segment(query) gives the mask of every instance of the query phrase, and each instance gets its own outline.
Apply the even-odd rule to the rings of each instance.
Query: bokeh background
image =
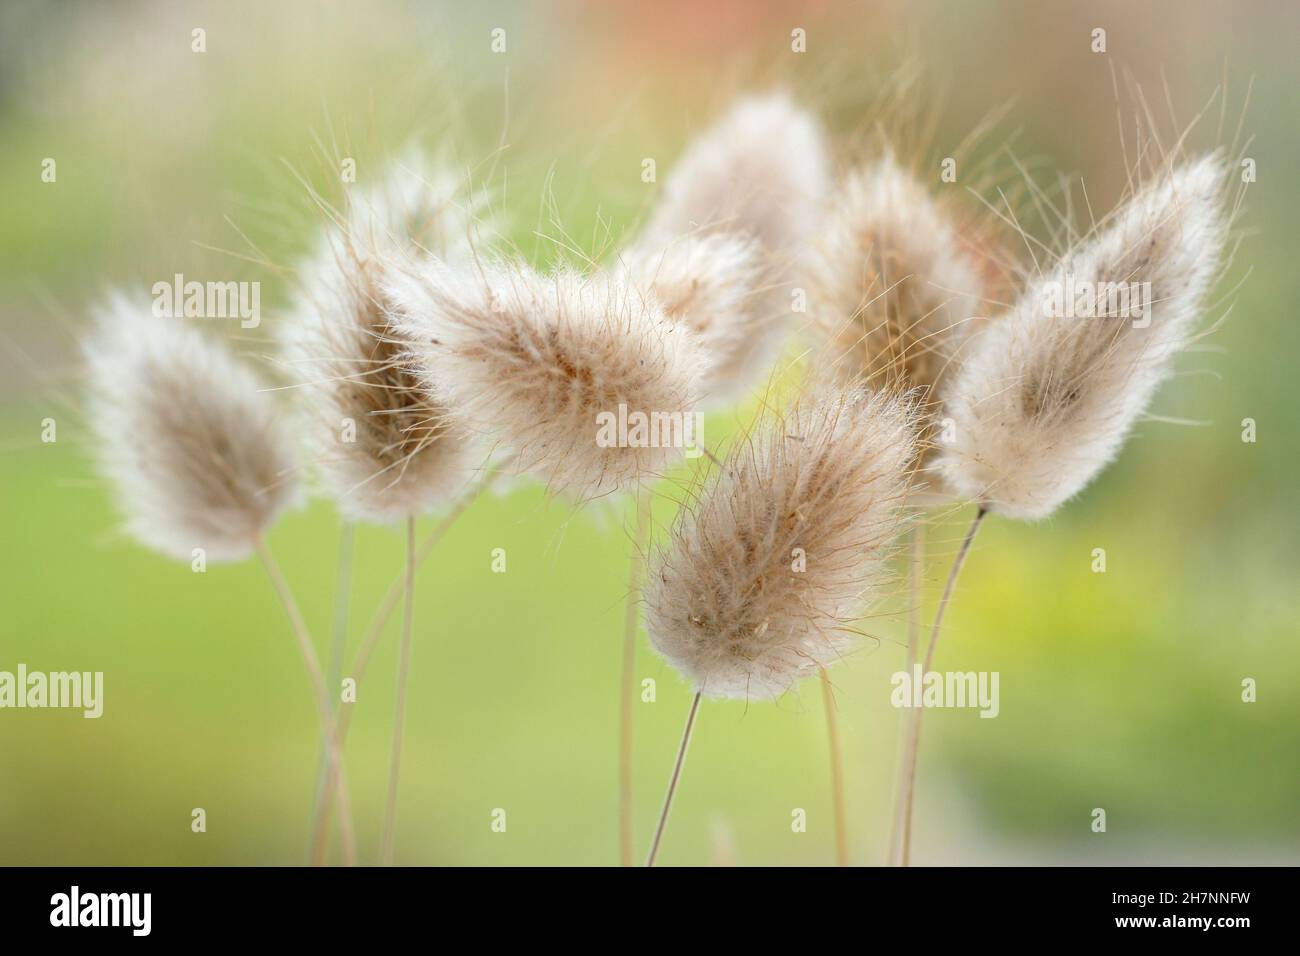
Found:
[[[689,3],[159,3],[6,2],[0,15],[0,600],[0,669],[103,670],[107,710],[98,722],[71,711],[0,711],[0,864],[260,864],[304,862],[317,755],[313,704],[279,607],[255,562],[194,573],[126,541],[90,463],[77,408],[77,334],[110,284],[146,289],[171,275],[262,282],[262,328],[222,328],[254,362],[289,304],[285,270],[309,246],[317,221],[304,183],[337,196],[336,156],[356,156],[362,182],[414,139],[486,182],[520,252],[542,264],[572,248],[604,256],[642,219],[657,187],[641,182],[641,158],[657,157],[661,180],[685,141],[741,91],[786,85],[827,120],[842,158],[902,69],[917,79],[898,113],[928,118],[911,161],[931,171],[988,116],[997,119],[971,159],[1015,179],[1007,148],[1034,170],[1082,177],[1098,213],[1122,194],[1127,172],[1116,120],[1133,129],[1137,85],[1166,129],[1182,126],[1220,91],[1193,143],[1229,142],[1239,122],[1259,169],[1238,222],[1244,243],[1218,295],[1235,303],[1226,324],[1161,393],[1155,411],[1202,424],[1144,423],[1118,463],[1055,519],[1035,527],[990,520],[968,564],[939,654],[938,668],[1001,672],[1001,716],[928,712],[913,858],[923,864],[1300,862],[1300,591],[1297,587],[1297,230],[1297,6],[1290,2]],[[525,485],[475,503],[420,572],[397,859],[408,864],[611,864],[617,862],[617,678],[629,539],[626,503],[578,511]],[[830,864],[834,856],[823,703],[815,681],[777,703],[705,705],[662,853],[665,864]],[[844,737],[852,861],[880,864],[888,841],[900,714],[888,705],[889,677],[904,662],[903,621],[887,614],[869,624],[875,638],[833,672]],[[391,627],[363,688],[347,757],[363,862],[377,858],[398,642]],[[339,544],[338,516],[318,500],[284,518],[270,536],[325,654],[331,636]],[[647,847],[690,693],[642,641],[636,673],[657,679],[657,700],[635,708],[637,852]],[[348,652],[402,561],[398,529],[358,530]],[[967,515],[932,514],[927,617]],[[747,416],[743,408],[709,421],[719,437]],[[508,573],[491,574],[491,549],[507,549]],[[1091,29],[1107,29],[1107,54],[1089,51]],[[1108,832],[1090,832],[1092,808],[1107,809]],[[40,442],[43,418],[57,418],[58,442]],[[57,183],[40,181],[42,158],[57,159]],[[193,807],[207,810],[207,833],[190,832]],[[507,53],[489,50],[492,28],[506,29]],[[793,28],[807,30],[807,53],[790,52]],[[206,29],[207,53],[190,52],[193,28]],[[807,810],[807,833],[791,832],[792,809]],[[1240,700],[1245,677],[1258,681],[1258,702]],[[491,831],[493,809],[507,809],[507,832]],[[1107,549],[1107,573],[1091,572],[1096,547]],[[1245,417],[1257,421],[1258,441],[1240,440]]]

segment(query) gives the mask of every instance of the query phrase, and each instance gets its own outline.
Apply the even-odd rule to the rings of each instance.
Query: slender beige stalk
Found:
[[[342,678],[343,658],[346,651],[349,611],[351,598],[355,544],[355,523],[345,518],[340,525],[339,555],[336,578],[334,629],[330,658],[327,688],[338,689]],[[336,698],[331,698],[331,710],[337,713],[338,703]]]
[[[393,582],[367,628],[366,635],[353,663],[350,675],[358,687],[385,627],[405,589],[406,577],[404,570]],[[507,464],[503,464],[488,470],[484,477],[457,500],[436,527],[421,544],[416,554],[416,566],[420,566],[427,559],[441,539],[464,512],[492,482]],[[341,740],[346,741],[350,717],[343,717]]]
[[[724,817],[720,816],[714,820],[710,828],[713,867],[735,867],[737,863],[737,856],[734,836],[729,821]]]
[[[382,834],[382,864],[390,867],[393,861],[398,788],[411,648],[415,562],[415,519],[413,515],[407,518],[406,578],[404,615],[397,680],[396,706],[386,806]]]
[[[639,619],[638,608],[649,538],[651,498],[648,489],[642,489],[637,496],[637,517],[625,612],[620,697],[620,746],[619,769],[620,845],[621,864],[626,867],[632,866],[634,847],[632,785],[632,754],[633,742],[632,725],[635,679],[636,639]]]
[[[329,796],[337,793],[339,806],[338,829],[343,845],[343,866],[356,866],[356,836],[352,821],[352,801],[347,789],[347,776],[339,773],[343,766],[343,747],[337,747],[337,760],[331,760],[326,766],[325,791],[321,798],[321,805],[325,804]],[[326,854],[329,850],[329,816],[317,809],[315,826],[312,827],[312,866],[324,866]],[[338,724],[334,723],[334,740],[338,741]]]
[[[354,550],[355,524],[345,518],[340,525],[339,553],[336,579],[334,629],[327,675],[327,689],[332,689],[330,704],[335,723],[336,733],[341,705],[338,698],[332,694],[341,686],[343,659],[346,649],[348,611],[351,594],[352,568]],[[315,798],[313,804],[313,820],[318,822],[321,818],[320,809],[326,788],[329,784],[330,768],[328,751],[323,748],[319,760]],[[322,861],[328,850],[328,835],[322,840],[323,848],[318,846]],[[316,827],[315,822],[312,829],[315,835]]]
[[[327,730],[331,723],[329,701],[319,660],[310,639],[305,621],[286,581],[263,538],[256,538],[255,547],[279,599],[291,623],[291,628],[308,673],[323,726]]]
[[[832,687],[827,669],[821,666],[819,670],[827,723],[835,829],[837,866],[848,867],[848,852],[841,749],[838,727],[838,721]]]
[[[354,824],[346,778],[336,778],[335,765],[323,754],[316,802],[314,808],[313,845],[315,849],[313,866],[326,865],[329,846],[329,815],[322,812],[322,806],[337,789],[341,813],[340,832],[349,834],[344,846],[344,861],[347,866],[355,866]],[[338,690],[342,677],[341,670],[346,647],[348,612],[351,594],[352,569],[355,546],[355,524],[345,518],[341,525],[339,561],[337,572],[334,630],[327,687]],[[343,746],[341,734],[342,704],[337,698],[331,697],[331,710],[334,722],[334,737],[341,756]]]
[[[918,521],[912,528],[909,573],[909,604],[907,620],[907,645],[905,673],[911,674],[919,651],[923,588],[924,562],[924,525]],[[899,865],[900,858],[903,804],[903,756],[905,751],[908,722],[900,720],[898,780],[887,865],[894,866]]]
[[[696,718],[701,698],[701,692],[697,691],[693,698],[672,773],[646,865],[648,867],[654,866],[674,796],[680,777]]]
[[[901,794],[902,806],[902,828],[900,865],[906,867],[910,861],[911,826],[922,712],[922,698],[918,698],[913,704],[910,715],[909,729],[904,756],[904,789]],[[928,673],[931,668],[944,614],[974,538],[988,510],[984,505],[980,505],[951,568],[937,610],[924,660],[923,673]]]
[[[374,650],[390,617],[406,587],[406,574],[404,569],[394,581],[368,626],[366,635],[354,661],[350,674],[355,688],[359,688]],[[438,525],[422,542],[416,554],[416,567],[420,566],[459,517],[500,472],[494,468],[475,486],[458,500]],[[353,706],[339,709],[337,735],[340,749],[346,744],[351,722]],[[328,818],[332,811],[331,794],[328,787],[317,811],[316,827],[318,832],[328,825]]]
[[[356,866],[356,846],[349,786],[344,768],[341,744],[336,748],[335,777],[335,787],[341,808],[340,819],[340,833],[343,849],[344,864],[348,867]]]
[[[338,789],[341,803],[346,800],[346,774],[342,764],[342,751],[338,740],[337,727],[330,709],[328,694],[319,660],[311,641],[305,621],[288,585],[263,538],[259,535],[255,540],[255,548],[289,620],[315,695],[319,714],[324,745],[329,753],[330,783],[326,790]],[[350,860],[354,854],[355,846],[351,829],[345,813],[340,815],[345,858]],[[320,834],[313,834],[312,858],[316,858],[318,852],[317,841]]]
[[[356,862],[356,852],[352,810],[346,775],[342,773],[343,764],[342,747],[338,740],[337,718],[333,730],[334,747],[332,752],[337,758],[328,762],[325,787],[321,803],[326,804],[331,795],[337,793],[340,810],[340,821],[339,825],[345,866],[352,867]],[[313,843],[312,866],[325,866],[328,847],[328,829],[329,816],[318,811],[313,831]]]
[[[924,547],[924,525],[919,522],[913,526],[910,571],[909,577],[910,603],[908,619],[908,635],[907,664],[909,668],[914,664],[919,651],[922,607],[925,552]]]
[[[350,675],[358,687],[366,672],[373,653],[388,621],[405,591],[407,584],[407,576],[405,569],[393,582],[367,628],[366,636],[354,660]],[[430,555],[438,543],[468,507],[477,494],[470,494],[457,503],[421,543],[415,555],[415,566],[420,566]],[[350,720],[345,716],[343,723],[345,740]]]

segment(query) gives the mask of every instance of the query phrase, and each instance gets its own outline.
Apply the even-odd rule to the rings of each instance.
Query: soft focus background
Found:
[[[741,91],[787,85],[832,126],[841,158],[902,66],[919,80],[900,112],[935,118],[912,161],[932,171],[987,116],[1001,117],[972,154],[1006,182],[1018,178],[1004,147],[1045,176],[1082,175],[1099,216],[1127,182],[1116,118],[1133,132],[1137,83],[1162,129],[1181,128],[1227,82],[1222,135],[1217,99],[1191,141],[1203,147],[1230,141],[1240,121],[1259,169],[1238,224],[1247,235],[1216,300],[1240,285],[1228,323],[1159,396],[1156,412],[1203,424],[1144,423],[1118,463],[1054,520],[1032,527],[991,519],[967,565],[937,667],[1001,672],[1001,716],[982,721],[973,710],[927,713],[914,853],[917,863],[1300,863],[1300,591],[1297,587],[1297,223],[1300,219],[1295,3],[692,3],[158,3],[7,2],[0,13],[0,607],[0,669],[105,671],[106,716],[93,722],[72,711],[0,711],[0,864],[290,864],[304,861],[317,750],[313,704],[280,609],[255,562],[193,573],[124,539],[89,459],[77,407],[76,335],[110,284],[140,290],[179,271],[193,279],[262,281],[262,328],[214,323],[256,361],[288,302],[283,269],[308,247],[316,221],[303,182],[337,197],[336,155],[355,156],[362,183],[413,139],[433,146],[488,185],[520,251],[543,263],[563,244],[600,254],[635,228],[655,194],[640,178],[642,157],[657,157],[661,182],[685,141]],[[610,864],[617,861],[617,684],[629,517],[618,505],[578,512],[526,486],[473,505],[420,572],[397,861],[451,864]],[[778,703],[705,705],[661,858],[667,864],[830,864],[834,852],[822,698],[814,681]],[[880,864],[887,849],[899,714],[888,705],[889,676],[903,665],[902,621],[872,620],[876,640],[833,672],[844,733],[853,862]],[[363,862],[377,857],[397,643],[391,627],[361,695],[348,757]],[[647,846],[690,696],[642,642],[637,675],[658,680],[657,702],[636,704],[637,855]],[[319,500],[285,518],[270,536],[325,654],[331,623],[340,524]],[[401,563],[402,538],[394,528],[359,530],[350,647]],[[968,515],[933,515],[928,612]],[[709,423],[717,437],[748,413],[737,409]],[[1090,53],[1090,30],[1107,29],[1108,53]],[[506,548],[509,572],[490,573],[491,549]],[[1107,809],[1108,833],[1090,833],[1092,808]],[[193,807],[207,810],[208,833],[190,832]],[[58,442],[39,441],[43,418],[58,420]],[[507,53],[490,52],[492,28],[506,29]],[[807,30],[807,53],[790,52],[793,28]],[[43,158],[57,159],[57,183],[40,181]],[[1240,701],[1245,677],[1258,681],[1258,703]],[[507,833],[491,832],[493,808],[508,811]],[[791,832],[792,809],[807,810],[807,833]],[[193,28],[206,29],[207,53],[191,53]],[[1107,549],[1107,574],[1090,571],[1096,547]],[[1240,440],[1245,417],[1257,421],[1258,442]]]

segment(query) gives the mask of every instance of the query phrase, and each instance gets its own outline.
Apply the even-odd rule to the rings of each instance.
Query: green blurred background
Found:
[[[0,669],[105,671],[105,717],[93,722],[72,711],[0,711],[0,864],[232,864],[304,862],[317,753],[313,704],[279,607],[255,562],[192,573],[125,540],[89,461],[77,410],[77,330],[110,283],[143,289],[172,275],[262,281],[263,327],[229,330],[247,356],[260,358],[288,299],[284,271],[309,245],[316,220],[300,178],[335,196],[333,157],[356,156],[362,182],[414,138],[486,182],[519,250],[540,263],[556,257],[559,235],[589,254],[605,253],[642,219],[656,188],[640,182],[641,157],[658,157],[661,180],[685,140],[740,91],[786,84],[824,116],[843,145],[903,63],[922,79],[913,107],[938,119],[917,165],[931,170],[986,116],[1007,110],[975,155],[1009,169],[1003,144],[1041,171],[1082,175],[1097,214],[1119,197],[1126,180],[1115,116],[1134,126],[1129,74],[1159,114],[1185,123],[1227,78],[1225,141],[1241,118],[1259,171],[1238,224],[1246,238],[1217,299],[1245,277],[1226,325],[1159,396],[1156,412],[1206,424],[1144,423],[1116,465],[1055,519],[1035,527],[991,520],[965,572],[936,666],[1001,672],[1001,716],[938,710],[927,714],[913,859],[919,863],[1233,863],[1300,862],[1300,670],[1296,492],[1298,292],[1297,6],[1293,3],[656,3],[650,4],[159,3],[6,3],[0,16],[0,474]],[[475,503],[419,573],[412,683],[399,815],[398,862],[450,864],[609,864],[617,862],[617,681],[628,547],[626,507],[575,510],[526,486]],[[815,681],[776,703],[705,705],[661,858],[665,864],[828,864],[834,859],[823,703]],[[870,623],[876,639],[833,671],[845,745],[852,861],[872,865],[885,859],[899,728],[888,679],[904,660],[902,619],[890,614]],[[391,627],[363,687],[347,756],[363,862],[377,857],[398,642]],[[636,673],[657,680],[657,701],[635,706],[637,854],[647,846],[690,693],[642,642]],[[327,502],[287,515],[270,536],[325,654],[331,623],[340,524]],[[350,647],[402,561],[397,529],[359,530]],[[966,515],[933,516],[927,619]],[[1193,141],[1214,146],[1218,104]],[[742,409],[709,422],[714,437],[746,417]],[[507,549],[508,573],[491,574],[491,549]],[[1092,808],[1107,809],[1108,833],[1090,833]],[[808,31],[808,53],[790,53],[792,28]],[[58,419],[58,442],[39,441],[43,418]],[[1089,52],[1095,26],[1107,29],[1108,53]],[[492,28],[506,29],[507,53],[489,51]],[[207,810],[207,833],[190,832],[193,807]],[[40,182],[43,158],[57,159],[57,183]],[[1258,702],[1240,701],[1244,677],[1258,681]],[[807,810],[807,833],[791,832],[792,809]],[[207,53],[191,53],[193,28],[206,29]],[[1258,442],[1241,442],[1244,417],[1257,420]],[[1090,571],[1096,547],[1107,549],[1107,574]],[[506,833],[490,829],[494,808],[508,811]]]

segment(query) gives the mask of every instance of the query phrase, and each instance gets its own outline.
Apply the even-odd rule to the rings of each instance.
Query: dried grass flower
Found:
[[[778,351],[788,326],[780,320],[791,314],[790,286],[799,260],[818,225],[831,169],[822,129],[815,117],[797,106],[786,92],[744,97],[688,147],[671,172],[643,236],[624,258],[636,280],[651,286],[672,318],[680,318],[700,335],[710,365],[703,399],[709,406],[733,401],[751,388]]]
[[[733,401],[752,387],[771,362],[776,344],[777,318],[763,294],[764,274],[761,248],[755,240],[734,232],[687,235],[659,249],[636,246],[623,257],[623,265],[632,283],[654,296],[670,322],[683,325],[695,334],[707,364],[703,387],[706,404],[717,405]]]
[[[944,397],[946,413],[954,420],[954,436],[937,462],[945,480],[957,492],[1011,518],[1041,519],[1083,489],[1117,454],[1135,421],[1145,412],[1159,384],[1168,376],[1174,355],[1190,340],[1204,298],[1216,275],[1228,228],[1222,202],[1226,165],[1216,153],[1162,174],[1101,224],[1095,237],[1068,253],[1054,272],[1032,284],[1014,310],[986,328],[972,345]]]
[[[585,275],[564,268],[546,277],[522,266],[502,262],[466,268],[433,261],[405,272],[387,288],[400,316],[398,331],[407,336],[430,391],[461,421],[499,442],[518,468],[539,478],[553,491],[586,500],[656,476],[683,454],[684,444],[657,428],[635,432],[633,416],[654,417],[680,438],[691,428],[705,361],[694,334],[683,325],[668,322],[656,300],[616,273]],[[607,441],[609,416],[629,422]]]
[[[655,648],[705,696],[761,699],[779,696],[808,674],[839,659],[853,645],[853,624],[877,595],[888,575],[887,560],[900,527],[900,509],[918,451],[916,406],[893,393],[852,390],[800,401],[790,413],[772,415],[746,440],[738,444],[703,491],[683,507],[667,544],[652,557],[645,600],[648,630]]]
[[[260,537],[295,496],[295,460],[275,406],[254,375],[223,346],[174,319],[153,317],[149,302],[137,302],[115,293],[97,315],[97,327],[83,348],[88,367],[87,408],[100,468],[111,483],[129,532],[142,543],[170,557],[191,561],[197,548],[211,561],[234,561],[250,555]]]
[[[715,231],[738,232],[756,239],[770,257],[785,258],[799,252],[820,224],[821,206],[830,177],[830,166],[820,124],[812,115],[798,107],[787,93],[779,92],[742,98],[711,128],[694,141],[674,167],[647,230],[652,245],[663,245],[691,233]]]
[[[809,313],[832,358],[834,371],[842,381],[863,380],[873,388],[922,389],[921,400],[933,403],[944,376],[950,371],[984,304],[984,284],[979,263],[963,248],[949,214],[932,199],[922,185],[890,156],[850,174],[828,203],[828,219],[807,260]]]
[[[394,266],[436,255],[467,262],[480,235],[472,200],[463,196],[462,181],[450,171],[423,162],[417,154],[409,154],[371,190],[361,192],[350,204],[346,217],[328,224],[317,253],[299,269],[300,301],[295,313],[281,327],[282,353],[297,387],[304,441],[326,491],[350,519],[389,522],[445,506],[470,477],[482,457],[467,434],[449,423],[446,408],[433,397],[407,359],[409,345],[391,325],[385,287]]]

